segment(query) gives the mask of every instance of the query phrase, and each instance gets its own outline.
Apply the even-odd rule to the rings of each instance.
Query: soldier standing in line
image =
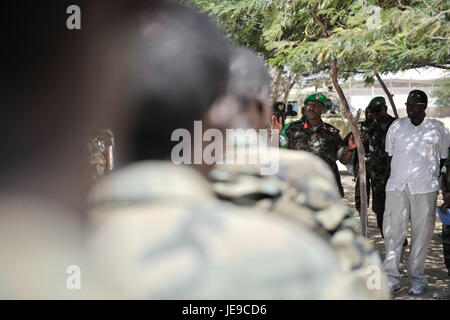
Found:
[[[99,179],[103,175],[112,171],[114,167],[114,160],[113,156],[114,150],[114,139],[112,131],[108,129],[104,130],[98,130],[95,136],[89,138],[89,142],[88,143],[90,155],[91,179],[91,183],[93,183]]]
[[[447,159],[442,170],[443,173],[440,178],[441,185],[444,202],[440,208],[443,213],[447,216],[446,209],[450,207],[450,193],[449,189],[450,181],[450,161]],[[442,235],[443,247],[444,259],[446,267],[448,272],[448,276],[450,277],[450,225],[442,224]],[[450,299],[450,286],[444,290],[433,294],[433,298],[440,299]]]
[[[360,131],[365,151],[366,171],[366,179],[368,187],[372,192],[372,209],[377,217],[377,224],[383,237],[382,226],[386,194],[385,187],[390,174],[389,163],[389,159],[385,151],[385,144],[386,134],[388,129],[395,119],[387,113],[387,107],[384,97],[375,97],[370,102],[366,110],[366,120],[360,123]],[[356,168],[355,203],[356,208],[360,213],[360,199],[358,167]]]
[[[321,116],[325,109],[325,105],[326,97],[322,94],[317,93],[307,97],[304,101],[305,108],[306,121],[299,120],[282,126],[281,121],[274,116],[272,118],[272,127],[280,131],[280,147],[290,149],[301,150],[313,153],[321,158],[329,165],[335,176],[336,183],[343,198],[344,193],[338,168],[336,162],[338,160],[345,165],[351,160],[352,154],[356,147],[353,137],[350,137],[346,146],[338,131],[338,129],[331,125],[322,121]]]

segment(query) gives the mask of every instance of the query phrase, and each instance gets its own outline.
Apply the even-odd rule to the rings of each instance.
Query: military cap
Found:
[[[305,106],[308,101],[316,101],[322,103],[324,106],[327,99],[324,95],[319,93],[315,93],[315,94],[310,95],[306,97],[304,101],[304,104]]]
[[[417,104],[423,104],[427,105],[428,99],[426,93],[420,90],[412,90],[409,94],[407,100],[408,103],[411,99],[415,99]]]
[[[386,104],[385,98],[380,96],[379,96],[372,99],[367,107],[368,109],[372,110],[377,107],[380,106],[385,106]]]

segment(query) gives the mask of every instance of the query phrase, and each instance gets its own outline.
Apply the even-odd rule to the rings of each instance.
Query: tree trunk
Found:
[[[333,62],[332,74],[331,75],[334,86],[339,96],[344,108],[343,108],[342,112],[344,116],[348,121],[351,127],[351,130],[357,146],[359,165],[360,196],[360,209],[361,231],[363,236],[367,238],[367,204],[368,202],[366,188],[366,170],[364,154],[364,149],[359,130],[357,123],[358,122],[360,113],[354,119],[351,113],[346,99],[342,89],[338,82],[338,63],[336,57]]]
[[[272,100],[274,103],[277,102],[279,94],[279,89],[282,78],[282,70],[278,70],[275,82],[274,89],[272,96]]]
[[[283,100],[283,104],[284,102],[285,106],[287,106],[288,98],[291,91],[294,86],[297,82],[299,78],[299,75],[293,75],[292,78],[290,77],[286,88],[285,88]]]
[[[360,211],[361,231],[363,236],[367,238],[367,204],[368,202],[366,188],[366,171],[364,153],[364,149],[359,129],[357,123],[360,113],[354,120],[343,91],[338,82],[338,65],[337,58],[334,57],[331,76],[333,84],[342,102],[344,108],[343,108],[342,112],[344,116],[348,121],[351,127],[351,129],[357,148],[359,164],[360,197]],[[313,18],[319,23],[323,29],[324,34],[324,38],[328,38],[328,34],[327,25],[321,21],[313,9]]]
[[[384,91],[388,98],[394,113],[396,119],[399,119],[399,116],[394,102],[392,96],[390,92],[386,86],[384,82],[377,71],[374,71],[374,73],[377,79]]]

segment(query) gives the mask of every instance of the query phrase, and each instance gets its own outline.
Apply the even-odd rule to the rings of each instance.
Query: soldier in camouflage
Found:
[[[139,86],[127,111],[137,113],[130,118],[134,123],[123,125],[132,131],[124,134],[132,152],[123,155],[121,163],[126,165],[100,180],[94,187],[89,200],[90,216],[95,231],[90,242],[95,272],[111,289],[124,294],[127,298],[190,299],[347,299],[369,298],[366,290],[350,281],[341,267],[338,257],[326,241],[303,225],[293,223],[277,215],[266,215],[256,208],[245,208],[218,199],[212,191],[213,186],[205,178],[211,167],[205,164],[193,166],[177,166],[169,161],[173,150],[169,140],[175,129],[182,128],[191,133],[194,119],[205,119],[205,127],[212,127],[219,119],[223,123],[243,123],[242,110],[235,108],[240,101],[226,95],[226,89],[223,85],[228,83],[229,55],[228,45],[206,16],[195,14],[189,9],[167,4],[151,12],[133,31],[136,37],[130,50],[137,68],[132,70],[133,78],[129,81]],[[256,119],[269,119],[270,107],[259,103],[250,103],[248,111]],[[154,118],[154,106],[162,103],[165,108]],[[170,47],[170,60],[166,43],[177,43],[177,51]],[[269,96],[269,87],[258,93]],[[159,77],[148,77],[155,72]]]
[[[108,129],[104,130],[98,130],[95,136],[89,138],[88,147],[89,147],[90,157],[91,179],[91,183],[96,182],[99,178],[105,174],[110,172],[113,168],[113,160],[114,140],[113,135],[111,130]]]
[[[377,217],[377,224],[383,237],[382,227],[385,204],[386,193],[385,188],[390,173],[389,166],[389,160],[385,150],[385,141],[387,130],[395,119],[387,113],[387,107],[384,97],[375,97],[370,102],[367,108],[366,117],[365,121],[359,122],[359,127],[364,148],[365,153],[366,173],[366,178],[368,189],[372,191],[372,209]],[[355,207],[360,213],[360,195],[357,159],[356,160],[356,167],[355,174],[356,178],[355,193]]]
[[[444,202],[440,208],[443,213],[446,213],[446,208],[450,208],[450,193],[449,189],[450,183],[450,161],[448,158],[445,162],[440,179],[442,194]],[[450,225],[442,224],[442,235],[443,247],[444,259],[446,267],[448,272],[448,276],[450,277]],[[433,297],[437,299],[450,299],[450,285],[448,288],[440,292],[433,293]]]
[[[288,124],[282,127],[281,122],[276,119],[276,117],[272,117],[272,126],[281,131],[280,140],[280,146],[287,149],[300,150],[310,152],[318,156],[326,162],[334,173],[336,183],[343,198],[344,193],[339,172],[336,162],[338,159],[342,164],[346,164],[351,160],[352,154],[357,147],[352,136],[348,141],[348,145],[345,145],[339,133],[338,129],[331,125],[322,121],[321,116],[324,111],[326,98],[323,94],[317,94],[309,95],[304,101],[306,121],[299,120]]]

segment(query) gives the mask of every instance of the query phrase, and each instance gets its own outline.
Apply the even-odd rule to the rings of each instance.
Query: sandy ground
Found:
[[[448,277],[446,268],[444,262],[441,233],[442,229],[442,224],[436,212],[436,225],[425,266],[425,273],[428,277],[429,285],[424,296],[414,297],[408,295],[409,283],[407,276],[406,266],[401,261],[400,266],[400,271],[402,276],[401,283],[401,289],[394,297],[395,300],[415,300],[432,299],[431,297],[434,292],[443,288],[450,284],[450,277]],[[378,229],[375,215],[369,206],[368,215],[368,238],[373,242],[379,253],[382,260],[384,260],[384,242]],[[352,176],[345,172],[341,171],[341,175],[342,183],[344,187],[345,195],[344,201],[350,208],[354,209],[355,216],[359,216],[355,209],[354,196],[355,192],[354,189],[355,183]],[[404,260],[406,263],[410,250],[410,232],[409,230],[408,241],[408,245],[405,250],[404,255]],[[442,204],[442,198],[440,194],[438,200],[438,205]]]
[[[447,270],[444,263],[441,232],[442,232],[442,222],[436,212],[436,224],[433,237],[432,238],[425,266],[425,273],[428,277],[429,285],[424,296],[414,297],[408,295],[409,283],[407,275],[406,266],[401,261],[400,266],[400,271],[402,276],[401,283],[401,290],[393,296],[395,300],[415,300],[432,299],[432,294],[436,291],[450,285],[450,278],[447,273]],[[368,238],[373,242],[379,253],[382,260],[384,260],[384,242],[377,226],[376,217],[370,206],[368,210]],[[355,194],[353,177],[348,174],[345,167],[340,164],[341,177],[345,192],[344,202],[355,211],[355,216],[359,216],[355,209],[354,194]],[[408,235],[408,245],[405,250],[403,261],[406,263],[410,250],[410,229]],[[437,118],[446,124],[447,127],[450,128],[450,116],[443,118]],[[439,195],[437,205],[441,205],[443,201],[440,192]],[[370,198],[370,205],[372,200]]]

